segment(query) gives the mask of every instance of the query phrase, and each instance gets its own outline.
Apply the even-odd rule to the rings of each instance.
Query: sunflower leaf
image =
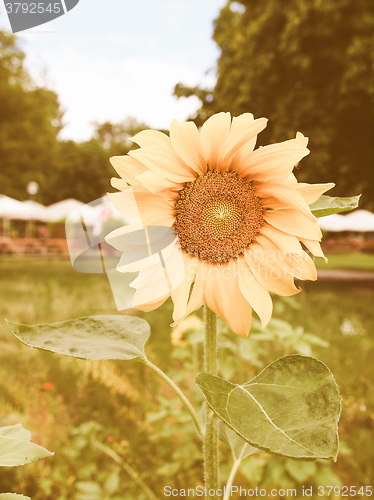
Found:
[[[268,366],[255,378],[240,386],[206,373],[200,373],[196,378],[196,382],[211,408],[224,423],[252,446],[273,454],[298,459],[336,459],[338,448],[337,424],[341,410],[341,400],[336,383],[329,369],[321,362],[313,358],[299,355],[292,355],[281,358]]]
[[[258,449],[250,445],[242,438],[238,434],[228,427],[222,424],[220,427],[220,438],[222,442],[228,446],[231,450],[234,460],[242,460],[253,454],[262,452]]]
[[[4,427],[0,428],[0,466],[4,466],[9,467],[21,465],[49,456],[53,456],[53,453],[38,445],[31,442],[31,433],[23,428],[21,424],[17,424],[18,425]],[[3,495],[11,495],[10,493]],[[2,498],[0,494],[0,499]]]
[[[116,315],[83,317],[58,323],[46,324],[26,325],[7,322],[12,332],[20,341],[29,346],[75,357],[93,360],[113,359],[128,360],[140,358],[145,360],[144,346],[150,335],[150,326],[145,320],[132,316]]]
[[[310,205],[310,209],[315,217],[322,217],[334,214],[343,212],[350,211],[358,207],[359,200],[361,195],[350,197],[333,197],[322,195],[317,201]]]

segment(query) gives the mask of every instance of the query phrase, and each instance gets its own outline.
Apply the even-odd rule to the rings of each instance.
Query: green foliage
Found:
[[[262,330],[258,317],[253,317],[250,337],[245,338],[232,334],[225,322],[218,318],[218,337],[217,341],[220,354],[219,375],[225,378],[239,382],[249,375],[254,375],[253,369],[263,369],[269,360],[269,350],[280,356],[295,353],[313,357],[315,348],[325,348],[329,346],[328,342],[319,336],[309,333],[301,326],[293,326],[290,322],[280,319],[288,309],[297,310],[298,304],[295,298],[279,298],[274,304],[274,313],[271,322]],[[203,323],[195,315],[191,315],[179,326],[174,329],[175,344],[172,354],[172,358],[183,363],[186,370],[195,373],[203,370],[200,360],[204,338]],[[188,376],[182,371],[177,371],[174,376],[177,381],[185,380]]]
[[[351,197],[334,197],[326,196],[322,195],[319,199],[310,206],[312,213],[317,217],[322,217],[334,214],[343,212],[350,211],[358,207],[360,195]]]
[[[9,415],[31,430],[38,443],[55,451],[54,459],[35,462],[24,467],[4,469],[1,482],[4,491],[22,491],[34,500],[69,500],[77,498],[79,482],[97,482],[104,497],[143,500],[147,498],[134,478],[96,447],[99,441],[114,450],[159,497],[164,484],[182,487],[186,484],[196,485],[202,480],[199,442],[191,419],[166,385],[142,364],[131,362],[87,361],[26,347],[10,334],[5,322],[0,322],[0,425],[10,424]],[[254,332],[246,339],[236,336],[220,323],[219,344],[221,375],[223,366],[230,365],[232,378],[238,383],[252,378],[273,359],[299,350],[299,341],[308,346],[309,332],[313,332],[311,352],[332,369],[344,399],[344,410],[339,427],[340,436],[348,444],[344,447],[341,439],[338,462],[315,461],[316,475],[306,480],[306,485],[333,484],[371,484],[373,475],[373,459],[372,440],[374,407],[373,392],[374,319],[369,312],[374,299],[373,288],[350,285],[350,293],[338,283],[303,283],[304,292],[294,297],[274,300],[274,317],[267,328],[261,332],[258,320],[254,318]],[[74,272],[69,262],[38,258],[0,258],[2,282],[0,293],[0,315],[30,324],[88,315],[115,314],[115,306],[110,287],[104,275],[85,275]],[[188,318],[175,330],[165,326],[171,313],[171,304],[169,300],[160,309],[143,315],[151,325],[152,334],[147,344],[148,355],[188,392],[197,408],[203,398],[188,373],[202,371],[199,313]],[[296,471],[287,465],[290,460],[260,452],[243,460],[235,483],[248,488],[258,485],[276,487],[299,484]],[[221,444],[222,462],[222,483],[226,480],[232,461],[230,449]],[[120,488],[110,496],[105,489],[106,480],[114,472],[120,476]],[[343,322],[350,320],[355,330],[349,335],[343,334]],[[159,475],[158,470],[167,463],[174,474]],[[53,384],[52,389],[44,387],[47,380]],[[256,363],[249,361],[251,350]]]
[[[374,272],[374,255],[370,253],[350,252],[352,253],[340,253],[328,254],[328,263],[322,262],[316,262],[317,268],[323,269],[346,270],[354,270],[363,271]]]
[[[57,144],[57,135],[61,127],[61,115],[57,95],[48,89],[35,86],[24,68],[23,63],[25,56],[17,44],[15,36],[0,30],[0,100],[1,104],[0,123],[0,156],[2,160],[0,175],[0,185],[3,193],[20,198],[25,197],[27,183],[32,180],[42,183],[44,174],[50,171],[51,165],[54,165],[54,160]]]
[[[122,122],[114,124],[110,122],[95,123],[95,129],[93,137],[96,140],[104,147],[108,156],[125,155],[129,150],[134,148],[134,144],[130,139],[142,130],[149,128],[145,123],[138,122],[136,118],[132,117],[129,117]]]
[[[97,140],[92,140],[81,143],[70,141],[59,141],[56,146],[55,156],[48,175],[43,171],[44,176],[41,182],[40,192],[40,196],[44,203],[48,204],[68,198],[75,198],[87,203],[92,201],[104,195],[110,188],[109,180],[113,173],[113,170],[108,160],[108,154],[102,146]]]
[[[336,459],[338,448],[337,424],[341,410],[341,401],[336,383],[326,365],[313,358],[294,355],[282,358],[269,365],[255,378],[240,386],[218,377],[205,373],[200,373],[196,378],[196,382],[212,409],[224,423],[235,431],[252,446],[274,454],[299,459]]]
[[[252,486],[260,486],[294,487],[296,484],[304,487],[325,485],[342,486],[342,481],[332,469],[330,464],[325,461],[317,460],[312,462],[304,461],[298,461],[290,459],[282,460],[274,456],[268,457],[264,455],[255,455],[249,457],[242,463],[240,468],[241,478],[247,479]]]
[[[96,446],[99,441],[103,440],[106,432],[102,425],[92,421],[89,421],[69,430],[67,445],[61,449],[56,457],[58,461],[58,467],[54,467],[38,481],[38,493],[33,499],[57,498],[67,500],[71,498],[78,500],[122,500],[131,498],[127,493],[133,486],[134,478],[123,472],[122,468],[106,455],[102,453],[101,448]],[[123,451],[123,448],[120,443],[116,443],[116,447]],[[131,468],[135,477],[140,473]],[[145,498],[141,494],[138,498]]]
[[[150,335],[150,327],[146,321],[136,317],[120,315],[105,315],[99,316],[84,317],[57,323],[33,325],[29,326],[7,322],[14,335],[28,346],[80,358],[95,360],[116,359],[122,360],[145,359],[144,346]]]
[[[310,138],[311,155],[304,159],[296,174],[299,180],[311,182],[337,182],[336,194],[342,195],[352,192],[363,193],[362,205],[373,209],[374,191],[373,163],[374,153],[371,143],[371,136],[374,125],[374,91],[373,76],[374,54],[374,3],[369,0],[266,0],[228,0],[216,20],[213,37],[221,52],[217,66],[217,83],[211,91],[185,88],[180,83],[175,89],[176,96],[197,95],[202,101],[202,107],[193,118],[199,125],[212,114],[219,111],[229,111],[234,115],[249,112],[269,118],[269,127],[258,136],[261,145],[294,137],[299,130]]]

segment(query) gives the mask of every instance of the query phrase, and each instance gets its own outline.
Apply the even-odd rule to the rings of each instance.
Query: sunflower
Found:
[[[155,265],[134,264],[118,266],[119,271],[140,271],[132,285],[136,290],[132,304],[134,308],[147,311],[158,308],[170,295],[174,304],[174,325],[205,303],[224,320],[236,334],[249,336],[253,309],[260,317],[262,329],[269,322],[272,312],[271,293],[288,296],[299,293],[293,279],[315,280],[317,276],[315,265],[308,252],[320,257],[324,257],[320,244],[321,230],[309,206],[335,184],[316,184],[298,183],[292,171],[301,159],[309,153],[306,138],[299,132],[294,139],[254,149],[257,136],[267,125],[266,118],[254,119],[252,114],[246,113],[231,119],[230,113],[218,113],[209,118],[199,131],[193,122],[172,121],[169,136],[159,131],[144,130],[131,139],[140,147],[123,156],[112,157],[111,162],[121,178],[112,178],[112,186],[126,193],[130,191],[134,201],[132,209],[122,198],[112,198],[118,210],[128,216],[138,211],[144,226],[165,226],[173,229],[178,237],[177,243],[170,245],[170,253],[181,252],[184,272],[177,286],[167,289],[160,285],[161,277]],[[115,232],[116,236],[129,234],[137,226],[136,222]]]

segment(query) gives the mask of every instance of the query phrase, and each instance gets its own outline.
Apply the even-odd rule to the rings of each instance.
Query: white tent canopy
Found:
[[[123,219],[123,215],[117,211],[107,196],[88,204],[82,202],[75,199],[68,199],[60,201],[49,206],[45,206],[32,200],[22,202],[4,195],[0,195],[0,219],[15,220],[30,220],[46,222],[52,222],[65,221],[70,215],[70,220],[74,222],[80,221],[82,216],[86,224],[91,225],[111,219]]]
[[[74,199],[69,199],[58,202],[47,207],[32,200],[29,200],[22,202],[4,195],[0,195],[0,218],[12,220],[30,220],[48,222],[62,221],[66,219],[69,214],[78,208],[79,208],[85,205],[81,202]]]
[[[344,217],[347,229],[347,230],[354,231],[367,232],[374,231],[374,214],[366,210],[355,210]]]
[[[23,203],[19,201],[4,195],[0,195],[0,218],[7,219],[16,219],[29,220],[30,216],[28,212]]]
[[[26,208],[26,212],[29,218],[33,220],[42,221],[49,221],[47,208],[43,205],[32,200],[28,200],[21,203]]]
[[[374,231],[374,214],[366,210],[356,210],[346,215],[335,214],[328,216],[319,218],[318,221],[321,228],[328,231],[335,232],[347,231],[366,232]]]
[[[322,229],[328,231],[337,232],[346,230],[345,227],[345,218],[343,215],[337,214],[327,216],[323,217],[317,219],[319,224]]]
[[[67,199],[62,201],[55,203],[47,207],[46,208],[48,220],[55,222],[64,220],[74,211],[85,204],[75,199]]]

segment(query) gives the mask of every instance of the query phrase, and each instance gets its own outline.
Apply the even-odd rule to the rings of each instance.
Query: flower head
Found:
[[[174,305],[173,319],[176,324],[204,303],[225,320],[235,333],[245,336],[249,334],[253,309],[258,315],[264,328],[270,319],[272,312],[272,303],[269,292],[287,296],[298,292],[293,279],[316,280],[316,268],[306,249],[316,256],[324,257],[320,245],[321,231],[308,206],[335,184],[315,184],[298,183],[292,172],[295,165],[308,154],[307,139],[299,132],[295,139],[255,149],[257,134],[266,127],[267,119],[255,119],[247,113],[231,119],[230,113],[218,113],[207,120],[199,131],[193,122],[172,121],[169,137],[159,131],[146,130],[137,134],[132,140],[141,147],[126,155],[110,158],[121,179],[112,178],[112,185],[125,192],[131,189],[144,226],[155,225],[173,227],[178,237],[178,249],[183,254],[184,280],[171,290],[157,289],[157,276],[153,267],[119,267],[119,271],[138,270],[140,276],[131,284],[136,290],[132,307],[147,311],[158,307],[171,295]],[[129,207],[114,197],[114,203],[125,215],[129,215]],[[122,230],[122,234],[129,233],[134,228],[130,225]]]

